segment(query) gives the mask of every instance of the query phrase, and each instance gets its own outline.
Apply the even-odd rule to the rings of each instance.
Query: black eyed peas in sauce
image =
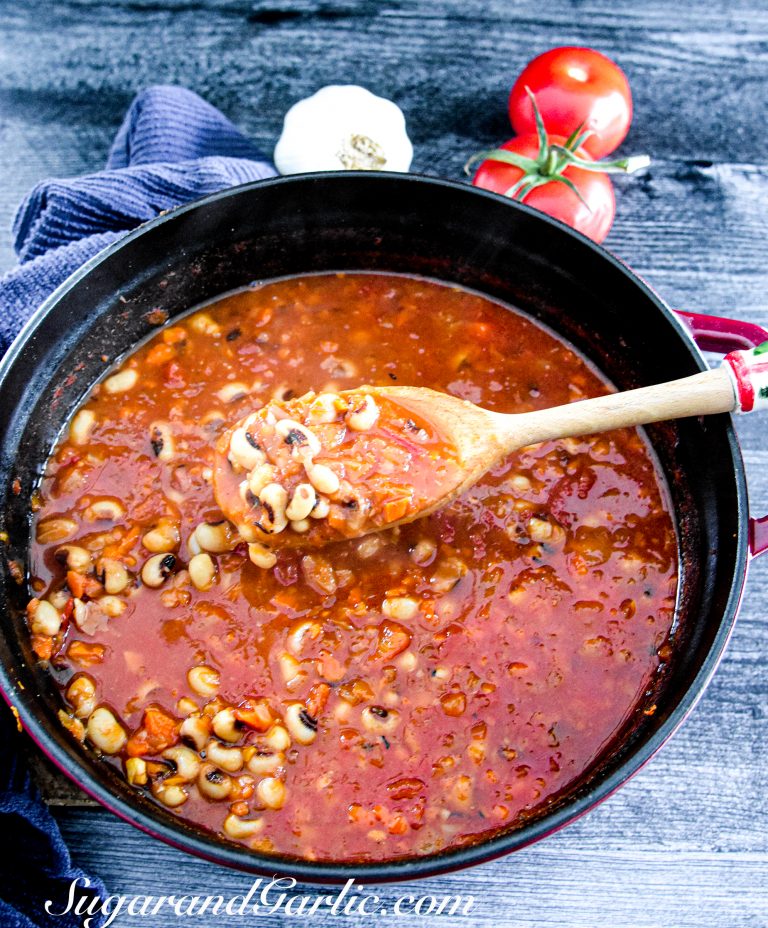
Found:
[[[293,397],[334,395],[367,384],[428,386],[502,412],[526,411],[603,393],[608,385],[569,345],[526,317],[477,294],[424,279],[350,272],[281,280],[231,295],[160,330],[93,389],[50,457],[35,514],[28,619],[34,651],[53,668],[62,690],[61,722],[75,738],[120,770],[130,784],[180,816],[257,850],[331,860],[378,860],[432,852],[469,842],[528,819],[579,779],[628,721],[646,709],[660,667],[668,654],[677,585],[677,544],[663,479],[642,433],[632,430],[532,446],[512,455],[448,507],[413,523],[315,550],[293,547],[254,554],[214,502],[212,479],[216,445],[233,425],[269,403],[290,411]],[[333,500],[298,469],[284,517],[300,523],[311,498],[295,493],[300,482]],[[350,410],[337,410],[335,429]]]

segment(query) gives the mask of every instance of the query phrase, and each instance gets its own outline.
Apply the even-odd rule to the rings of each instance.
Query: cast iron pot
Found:
[[[567,337],[621,388],[626,389],[696,373],[706,366],[691,337],[691,327],[705,334],[705,348],[732,349],[768,338],[758,327],[697,317],[681,321],[646,285],[602,248],[534,210],[467,186],[407,175],[337,173],[263,181],[213,195],[152,221],[92,259],[51,296],[25,328],[0,364],[0,526],[10,539],[5,555],[25,563],[29,537],[29,500],[51,448],[74,407],[105,369],[165,320],[219,294],[259,280],[314,271],[360,269],[415,273],[462,284],[517,306]],[[0,685],[24,727],[48,757],[89,794],[130,823],[185,850],[244,870],[321,881],[404,879],[425,876],[483,861],[522,847],[573,820],[625,782],[666,740],[696,703],[718,663],[734,623],[750,554],[762,548],[762,524],[749,521],[743,465],[730,417],[720,416],[660,425],[648,430],[672,492],[679,534],[682,570],[678,633],[673,657],[649,693],[645,705],[656,704],[652,715],[640,711],[579,782],[516,829],[471,846],[407,860],[349,865],[259,855],[185,822],[132,789],[111,767],[75,743],[56,720],[60,699],[50,675],[35,662],[24,623],[27,588],[14,582],[4,562],[0,609],[4,619],[0,639]]]

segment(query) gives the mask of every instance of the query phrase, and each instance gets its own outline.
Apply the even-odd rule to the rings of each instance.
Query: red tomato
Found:
[[[509,114],[513,128],[520,135],[536,131],[532,106],[526,87],[534,94],[548,133],[568,136],[581,125],[595,133],[584,142],[582,147],[595,159],[602,158],[615,150],[626,137],[632,118],[632,98],[627,78],[619,67],[607,57],[592,49],[577,47],[564,47],[551,50],[530,61],[514,85],[509,96]]]
[[[615,200],[613,186],[607,175],[583,170],[570,164],[562,173],[575,184],[585,201],[581,201],[575,193],[560,181],[552,180],[532,190],[524,196],[522,202],[566,223],[599,243],[603,241],[612,226],[615,213]],[[523,171],[515,166],[488,159],[481,163],[472,181],[473,185],[505,195],[523,175]],[[535,160],[539,151],[539,139],[534,133],[512,139],[498,147]],[[566,140],[560,136],[548,136],[548,142],[563,145]],[[575,153],[586,157],[585,153],[580,149]]]

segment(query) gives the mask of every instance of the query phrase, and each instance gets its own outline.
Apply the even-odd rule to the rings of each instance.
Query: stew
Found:
[[[416,522],[314,550],[293,546],[255,557],[238,530],[215,505],[211,483],[216,443],[236,424],[267,403],[287,404],[311,390],[335,394],[367,384],[428,386],[502,412],[526,411],[607,392],[611,387],[573,348],[541,325],[507,307],[453,285],[392,274],[337,273],[278,280],[227,296],[160,329],[93,388],[50,457],[35,505],[28,615],[32,647],[62,685],[61,721],[72,735],[121,771],[129,783],[184,818],[263,852],[333,860],[383,859],[436,852],[520,824],[574,785],[636,717],[654,710],[654,693],[671,649],[678,572],[677,541],[664,481],[643,433],[633,430],[532,446],[512,455],[447,508]],[[378,468],[385,507],[392,475]],[[382,456],[401,453],[396,442],[375,446]]]

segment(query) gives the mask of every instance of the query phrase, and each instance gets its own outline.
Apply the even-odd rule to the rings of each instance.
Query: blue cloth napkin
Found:
[[[105,170],[79,178],[45,180],[35,187],[20,206],[13,224],[14,242],[20,265],[0,279],[0,354],[4,353],[24,322],[42,301],[86,260],[140,224],[180,204],[224,188],[275,175],[274,167],[219,111],[193,93],[181,88],[160,86],[147,89],[135,98],[114,140]],[[55,821],[41,801],[18,754],[20,737],[11,714],[3,704],[0,708],[0,833],[6,838],[4,852],[0,854],[0,928],[79,928],[83,919],[73,913],[57,916],[67,908],[70,884],[77,879],[82,888],[85,874],[73,864]],[[103,899],[107,896],[102,882],[89,876],[91,889]],[[95,928],[104,920],[96,916],[89,924]],[[45,901],[53,903],[46,912]]]
[[[88,259],[138,225],[181,204],[222,189],[276,175],[276,171],[259,150],[218,110],[187,89],[160,85],[141,92],[132,103],[112,145],[105,170],[78,178],[49,179],[38,184],[21,204],[13,224],[14,245],[20,265],[0,279],[0,354],[5,351],[27,318],[53,290]]]

